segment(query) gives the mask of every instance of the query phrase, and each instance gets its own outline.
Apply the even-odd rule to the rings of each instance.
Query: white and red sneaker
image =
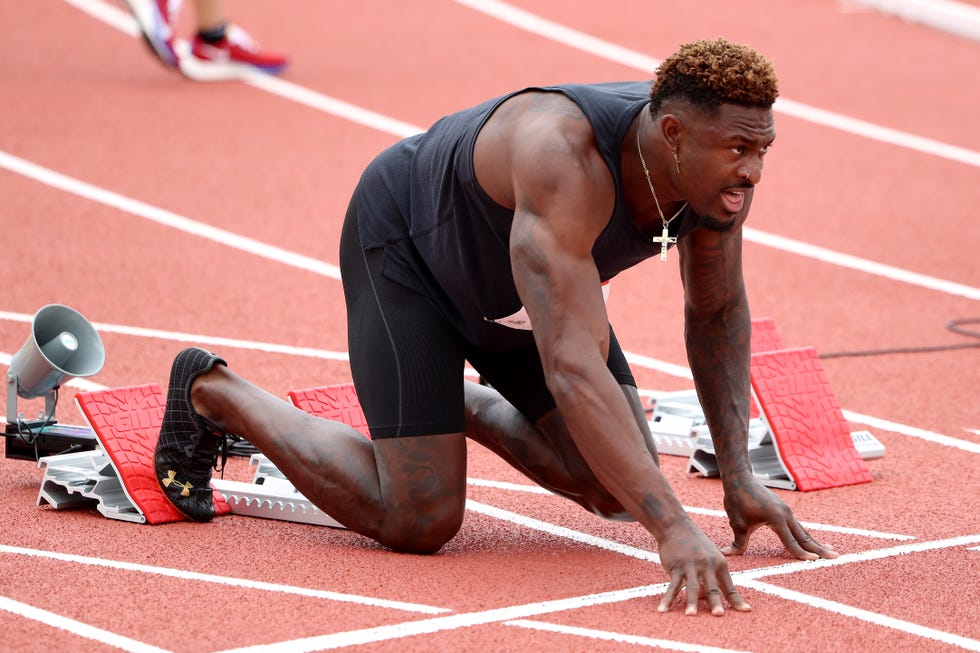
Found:
[[[200,81],[208,81],[240,78],[255,71],[273,74],[281,72],[287,66],[287,56],[262,49],[245,31],[234,25],[228,25],[224,39],[216,43],[208,43],[198,35],[194,39],[187,54],[180,58],[180,69],[187,77]]]
[[[167,67],[174,68],[178,66],[178,57],[175,50],[175,24],[183,0],[125,0],[127,5],[135,19],[145,41],[155,56]]]

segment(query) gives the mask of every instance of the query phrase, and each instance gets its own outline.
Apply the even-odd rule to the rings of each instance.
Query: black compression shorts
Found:
[[[442,314],[428,298],[385,277],[381,272],[384,249],[363,250],[358,234],[356,213],[353,201],[345,219],[340,246],[340,264],[348,314],[348,343],[353,381],[373,438],[433,435],[465,431],[463,375],[465,361],[533,423],[556,406],[546,385],[540,357],[534,344],[502,352],[479,349],[462,339]],[[610,327],[609,369],[620,384],[636,385],[615,335]]]

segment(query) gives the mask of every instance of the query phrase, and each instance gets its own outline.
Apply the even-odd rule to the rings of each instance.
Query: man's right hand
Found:
[[[740,595],[731,578],[725,556],[689,519],[668,528],[658,546],[661,563],[670,576],[670,584],[658,607],[658,612],[666,612],[680,591],[686,587],[687,600],[685,615],[697,614],[699,596],[705,596],[713,615],[720,616],[724,614],[723,598],[727,599],[732,608],[739,611],[750,611],[751,607]]]

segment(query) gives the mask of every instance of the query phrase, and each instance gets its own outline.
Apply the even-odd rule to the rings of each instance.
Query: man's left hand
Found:
[[[761,526],[768,525],[777,535],[788,551],[798,559],[811,560],[822,558],[837,558],[839,554],[831,547],[815,540],[795,517],[789,507],[758,480],[752,478],[738,481],[726,486],[724,503],[734,535],[733,543],[721,550],[726,555],[741,555],[746,551],[751,534]]]

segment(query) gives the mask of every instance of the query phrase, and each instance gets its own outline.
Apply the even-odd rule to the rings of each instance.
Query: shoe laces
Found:
[[[222,479],[229,452],[227,435],[213,433],[209,428],[204,432],[199,432],[196,439],[192,441],[187,470],[188,475],[198,478],[210,475],[212,469],[222,474]],[[221,458],[220,467],[217,462],[219,454]]]

